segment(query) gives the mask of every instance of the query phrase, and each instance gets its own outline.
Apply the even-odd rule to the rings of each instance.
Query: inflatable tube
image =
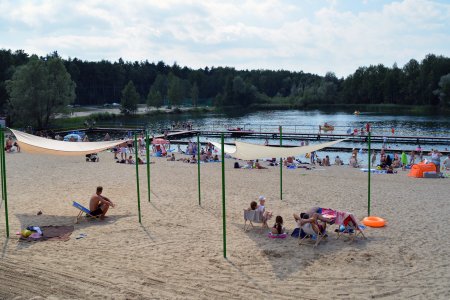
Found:
[[[383,227],[386,225],[386,221],[383,219],[379,217],[373,216],[368,216],[363,219],[363,224],[370,227],[374,227],[376,228]]]
[[[287,233],[278,234],[274,234],[270,232],[269,231],[268,237],[271,238],[275,238],[273,239],[278,238],[283,239],[287,237]]]

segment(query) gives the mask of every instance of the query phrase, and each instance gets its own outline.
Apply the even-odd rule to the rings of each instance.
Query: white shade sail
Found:
[[[294,156],[298,156],[332,146],[345,140],[344,138],[340,140],[334,141],[314,145],[295,147],[277,147],[260,145],[236,141],[236,147],[224,145],[225,154],[226,153],[235,158],[246,160],[250,160],[268,158],[274,158]],[[220,143],[210,142],[217,148],[221,150],[221,146]]]
[[[18,144],[22,150],[29,153],[46,154],[52,155],[71,156],[86,155],[84,154],[96,153],[108,149],[125,142],[124,140],[120,140],[96,142],[70,142],[54,140],[41,137],[10,129],[12,133],[16,136]]]

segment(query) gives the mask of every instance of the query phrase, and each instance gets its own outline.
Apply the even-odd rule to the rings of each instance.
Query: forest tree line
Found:
[[[324,76],[307,73],[282,70],[239,70],[229,67],[206,67],[202,69],[192,69],[175,64],[169,65],[161,61],[156,63],[147,61],[126,62],[121,59],[114,62],[103,60],[98,62],[86,61],[75,58],[61,59],[56,51],[44,57],[31,56],[21,50],[14,51],[2,49],[0,53],[0,106],[4,115],[12,114],[11,100],[21,94],[12,95],[14,76],[16,72],[26,73],[25,66],[33,61],[35,68],[39,65],[36,60],[43,62],[43,66],[50,61],[59,60],[65,68],[73,84],[66,92],[68,101],[80,105],[102,105],[115,102],[130,105],[125,112],[133,112],[136,103],[146,103],[150,106],[177,105],[249,106],[260,104],[286,104],[299,108],[313,105],[317,106],[335,104],[387,104],[445,106],[450,106],[450,58],[429,54],[420,62],[413,58],[401,68],[396,65],[388,67],[381,64],[358,68],[354,73],[344,78],[338,78],[330,71]]]

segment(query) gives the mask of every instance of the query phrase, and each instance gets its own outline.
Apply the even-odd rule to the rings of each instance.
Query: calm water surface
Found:
[[[318,111],[276,110],[277,111],[260,111],[252,113],[237,115],[208,113],[202,114],[176,114],[152,116],[132,121],[136,124],[147,124],[151,131],[158,134],[176,122],[192,122],[194,129],[224,130],[228,128],[242,127],[251,130],[277,131],[279,125],[283,126],[283,132],[301,132],[305,133],[318,132],[318,126],[327,122],[335,127],[334,133],[345,133],[348,129],[361,128],[368,122],[372,123],[373,134],[391,136],[393,127],[396,135],[419,136],[450,136],[450,118],[446,116],[429,116],[393,115],[370,113],[363,113],[356,115],[345,113],[326,113]],[[387,144],[393,150],[399,149],[412,150],[418,145],[398,144]],[[368,144],[347,142],[337,145],[345,147],[365,148]],[[423,145],[422,149],[429,150],[436,148],[443,150],[450,147],[450,145]],[[285,140],[283,144],[299,145],[300,141],[292,140]],[[244,139],[249,142],[264,143],[262,139]],[[115,124],[124,126],[128,123],[124,120],[117,120]],[[270,144],[280,143],[278,139],[269,139]],[[322,156],[329,154],[333,157],[337,154],[322,152]],[[380,148],[381,144],[374,143],[373,148]],[[342,154],[346,160],[348,154]],[[202,142],[209,139],[202,137]],[[235,139],[227,139],[229,143]],[[209,138],[216,141],[219,139]]]

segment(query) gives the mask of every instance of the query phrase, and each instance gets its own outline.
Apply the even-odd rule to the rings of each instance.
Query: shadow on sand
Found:
[[[312,242],[305,245],[298,245],[299,240],[290,236],[290,231],[287,238],[282,239],[268,237],[269,228],[262,229],[260,225],[245,232],[243,231],[243,221],[241,224],[237,223],[233,223],[234,226],[240,229],[245,236],[254,243],[260,251],[254,255],[258,255],[268,260],[272,267],[275,276],[280,280],[284,280],[294,273],[299,272],[306,272],[315,267],[317,261],[328,264],[332,264],[334,257],[338,256],[345,252],[365,249],[369,240],[358,239],[351,243],[347,238],[342,238],[336,241],[336,235],[334,232],[334,227],[328,230],[329,236],[316,247],[312,247]],[[238,265],[233,265],[236,269],[240,269]],[[243,268],[240,272],[244,273]],[[327,267],[322,265],[321,268]]]
[[[104,220],[89,218],[84,217],[79,220],[79,223],[75,223],[77,218],[73,216],[43,215],[24,214],[16,214],[16,216],[19,220],[21,225],[20,226],[21,229],[27,228],[29,226],[36,226],[40,227],[45,226],[68,226],[73,225],[75,230],[82,229],[92,226],[103,226],[110,225],[116,222],[120,219],[125,217],[129,217],[129,215],[110,215]],[[20,242],[20,239],[17,244],[17,248],[20,249],[29,247],[35,244],[35,242],[30,242],[26,241]]]

